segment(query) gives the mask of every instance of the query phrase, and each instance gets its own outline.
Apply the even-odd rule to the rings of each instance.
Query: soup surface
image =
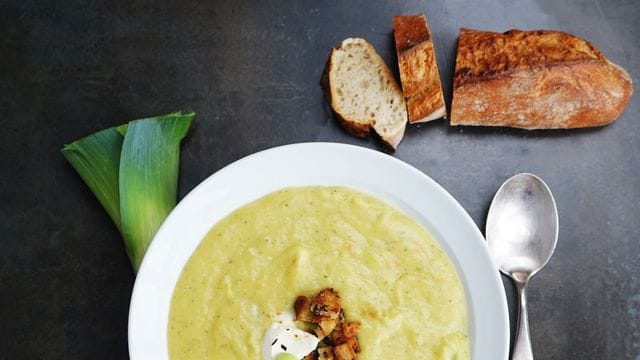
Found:
[[[298,295],[315,293],[323,288],[334,288],[340,295],[347,320],[361,322],[361,329],[358,337],[362,350],[357,359],[469,359],[469,347],[466,306],[463,287],[452,264],[444,252],[424,228],[396,209],[376,198],[345,187],[302,187],[284,189],[270,194],[235,211],[216,224],[205,237],[184,268],[173,294],[168,329],[170,359],[262,359],[261,346],[263,335],[278,314],[291,309]]]

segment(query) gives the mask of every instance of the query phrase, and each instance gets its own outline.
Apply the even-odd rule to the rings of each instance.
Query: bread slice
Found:
[[[362,38],[348,38],[343,40],[338,48],[332,49],[325,72],[324,83],[327,89],[331,106],[342,126],[350,133],[356,136],[363,137],[368,135],[371,127],[390,148],[395,149],[403,138],[407,121],[407,112],[402,92],[382,58],[378,55],[372,45]]]
[[[407,104],[408,118],[410,123],[424,122],[446,117],[446,109],[436,59],[432,38],[424,15],[415,15],[411,16],[393,16],[394,35],[403,94]]]
[[[616,119],[623,111],[629,100],[633,90],[632,80],[624,69],[610,62],[589,42],[564,32],[540,30],[536,31],[513,30],[501,33],[461,29],[458,45],[451,116],[451,125],[472,125],[505,126],[528,129],[576,128],[606,125]]]

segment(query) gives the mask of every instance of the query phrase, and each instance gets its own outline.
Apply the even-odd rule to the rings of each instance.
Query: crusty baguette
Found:
[[[530,31],[513,30],[500,33],[461,29],[458,45],[451,116],[451,125],[474,125],[505,126],[530,129],[573,128],[600,126],[613,122],[623,111],[628,102],[633,90],[631,78],[625,70],[609,61],[590,43],[567,33],[546,30]]]
[[[436,59],[432,38],[424,15],[415,15],[413,16],[394,16],[393,21],[394,35],[403,94],[407,105],[408,119],[410,123],[424,122],[441,118],[446,118],[446,109]]]
[[[407,114],[402,92],[383,60],[366,40],[359,38],[348,38],[343,40],[338,48],[332,49],[323,81],[327,91],[332,108],[341,125],[350,133],[356,136],[363,137],[368,135],[371,127],[389,147],[396,149],[403,137],[407,121]]]

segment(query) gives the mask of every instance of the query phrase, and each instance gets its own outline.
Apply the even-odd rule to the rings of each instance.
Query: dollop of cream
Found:
[[[288,353],[300,359],[315,350],[319,342],[317,337],[296,327],[294,320],[294,314],[290,311],[286,311],[277,315],[273,324],[266,330],[262,343],[262,351],[264,360],[275,360],[277,356],[283,353]]]

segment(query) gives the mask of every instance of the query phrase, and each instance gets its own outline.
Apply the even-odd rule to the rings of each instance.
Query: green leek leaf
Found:
[[[169,114],[165,116],[133,121],[129,123],[123,143],[120,164],[120,207],[124,241],[132,264],[137,271],[146,250],[157,230],[176,204],[177,185],[179,168],[180,143],[186,134],[194,115]]]
[[[110,128],[88,136],[64,147],[61,152],[89,187],[117,226],[118,230],[122,233],[119,194],[119,181],[118,177],[123,137],[115,128]]]
[[[167,115],[131,121],[130,123],[97,132],[64,147],[61,151],[98,199],[116,225],[123,237],[126,249],[135,271],[137,271],[148,246],[159,227],[175,205],[176,200],[179,166],[180,142],[186,135],[195,114],[172,113]]]

